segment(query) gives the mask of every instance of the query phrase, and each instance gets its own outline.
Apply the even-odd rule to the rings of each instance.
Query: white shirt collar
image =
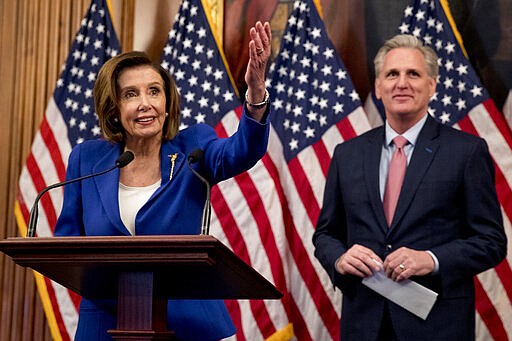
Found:
[[[417,123],[401,135],[407,139],[412,146],[415,145],[420,132],[426,121],[428,113],[426,113]],[[386,147],[389,146],[392,141],[396,136],[400,135],[390,127],[389,123],[386,119],[385,126],[385,137]]]

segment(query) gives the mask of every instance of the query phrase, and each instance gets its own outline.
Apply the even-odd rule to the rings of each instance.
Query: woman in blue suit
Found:
[[[195,167],[200,174],[214,184],[248,170],[264,155],[268,143],[270,109],[264,74],[270,53],[271,33],[269,25],[258,22],[250,31],[249,60],[245,77],[248,87],[244,112],[240,120],[238,131],[229,138],[219,139],[211,127],[200,124],[178,132],[180,115],[179,96],[175,83],[161,66],[154,63],[143,52],[130,52],[119,55],[106,62],[99,73],[94,89],[95,108],[105,139],[84,142],[76,146],[70,154],[67,171],[67,179],[94,173],[114,164],[121,153],[128,150],[134,153],[135,159],[125,167],[103,175],[70,185],[65,188],[63,208],[55,229],[55,236],[175,235],[199,233],[201,215],[206,193],[206,188],[186,165],[189,153],[200,148],[204,155]],[[217,340],[235,334],[235,328],[222,301],[212,300],[171,300],[168,305],[169,315],[168,326],[180,340]],[[107,330],[116,328],[116,302],[111,300],[91,300],[83,298],[80,305],[79,320],[75,340],[111,340]]]

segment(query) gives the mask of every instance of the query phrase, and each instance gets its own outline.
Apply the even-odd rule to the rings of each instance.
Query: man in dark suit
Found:
[[[413,36],[399,35],[387,41],[375,58],[376,79],[375,84],[376,96],[382,100],[386,111],[386,124],[339,145],[335,149],[327,178],[322,208],[314,235],[315,255],[329,274],[333,284],[342,290],[341,340],[474,340],[475,313],[473,276],[498,264],[506,255],[506,241],[499,203],[495,191],[493,161],[484,140],[436,122],[427,112],[429,99],[435,92],[438,70],[436,53]],[[393,281],[412,280],[438,293],[437,300],[425,321],[361,284],[363,279],[370,276],[381,267]],[[385,212],[383,203],[387,190],[388,171],[395,149],[401,150],[406,168],[395,209]],[[397,148],[393,140],[397,135],[405,138],[405,146]]]

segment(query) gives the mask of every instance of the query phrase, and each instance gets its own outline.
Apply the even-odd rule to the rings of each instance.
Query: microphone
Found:
[[[129,164],[134,158],[134,154],[130,151],[124,151],[118,158],[115,163],[115,166],[103,171],[96,173],[91,174],[57,183],[51,185],[43,189],[37,196],[31,209],[27,231],[27,237],[34,237],[36,229],[38,214],[38,203],[43,194],[52,189],[89,178],[101,175],[109,172],[117,168],[122,168]]]
[[[196,149],[189,153],[187,160],[187,164],[190,170],[206,185],[207,191],[206,198],[204,206],[202,215],[201,228],[201,235],[207,235],[209,234],[211,211],[211,187],[209,182],[195,170],[192,168],[191,164],[196,163],[203,158],[203,150],[199,149]]]

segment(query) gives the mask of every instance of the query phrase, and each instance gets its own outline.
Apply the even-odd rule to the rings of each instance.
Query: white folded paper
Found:
[[[411,280],[407,279],[399,282],[396,282],[387,277],[386,273],[381,269],[380,271],[374,272],[374,275],[363,279],[362,283],[391,301],[409,311],[424,320],[426,319],[434,304],[438,295],[437,293]]]

